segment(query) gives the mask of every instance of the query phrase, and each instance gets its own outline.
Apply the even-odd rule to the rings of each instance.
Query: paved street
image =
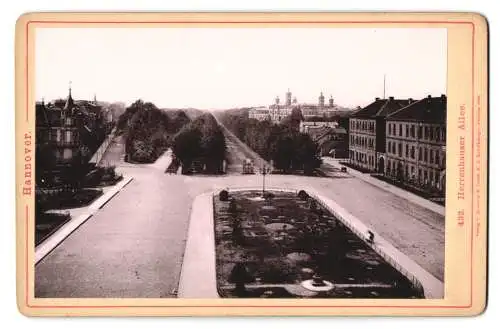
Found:
[[[226,176],[186,176],[164,174],[164,167],[168,162],[168,153],[152,165],[131,165],[123,162],[124,144],[118,136],[106,153],[103,161],[117,166],[117,170],[132,176],[134,180],[98,212],[57,247],[35,267],[36,278],[35,291],[36,297],[175,297],[185,245],[191,205],[195,196],[216,188],[235,187],[261,187],[262,175],[242,175],[234,168]],[[444,257],[444,217],[434,212],[372,185],[356,177],[326,178],[283,175],[271,175],[266,177],[266,186],[293,188],[311,188],[332,199],[376,231],[397,248],[439,279],[443,281]],[[229,140],[229,158],[240,161],[247,153],[237,141]]]
[[[154,167],[134,167],[127,165],[117,168],[121,171],[134,176],[134,180],[95,215],[71,235],[49,255],[38,264],[35,271],[36,277],[36,297],[167,297],[175,295],[184,246],[190,200],[182,176],[166,175],[160,170]],[[122,148],[119,141],[107,151],[106,157],[113,163],[120,165]]]

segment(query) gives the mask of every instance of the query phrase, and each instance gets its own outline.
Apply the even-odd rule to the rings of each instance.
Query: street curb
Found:
[[[368,245],[397,270],[411,281],[417,286],[422,286],[426,298],[431,299],[439,299],[444,298],[444,284],[425,269],[400,251],[390,243],[361,221],[338,204],[333,200],[317,193],[315,190],[310,188],[308,192],[325,207],[336,217],[349,227],[352,232],[358,236],[361,240],[366,241],[369,230],[375,234],[375,242]]]
[[[424,198],[386,182],[380,181],[377,179],[370,176],[366,178],[365,174],[361,173],[354,169],[347,167],[347,172],[354,177],[359,179],[373,186],[400,197],[412,203],[422,207],[428,210],[436,213],[442,216],[446,216],[446,208]],[[417,200],[412,200],[406,196],[410,195]],[[337,166],[331,163],[327,162],[327,164],[337,168]],[[383,183],[387,184],[390,187],[385,187]]]
[[[35,248],[35,265],[39,263],[44,258],[70,235],[106,204],[128,184],[133,180],[133,177],[126,177],[109,191],[100,197],[88,207],[88,212],[70,220]]]
[[[100,209],[108,202],[122,189],[129,183],[131,182],[133,178],[131,177],[126,178],[124,177],[122,181],[117,184],[107,192],[103,195],[100,197],[89,206],[89,210],[96,211]]]
[[[222,189],[217,189],[210,192],[204,193],[196,197],[193,203],[184,255],[178,287],[178,298],[220,298],[217,289],[214,222],[213,203],[212,199]],[[397,270],[415,284],[422,287],[426,298],[431,299],[439,299],[444,297],[444,284],[438,279],[391,244],[373,231],[375,235],[375,243],[368,245]],[[308,193],[323,205],[364,242],[369,228],[356,217],[330,199],[317,193],[314,189],[307,188]],[[268,190],[277,190],[297,193],[296,189],[280,188],[268,188]],[[246,191],[253,190],[252,188],[232,188],[228,191]],[[199,276],[202,272],[205,279],[200,283]]]
[[[61,228],[54,233],[35,248],[35,265],[39,262],[54,249],[62,242],[73,232],[93,215],[88,213],[79,216],[75,219],[72,219],[61,227]]]
[[[212,193],[208,192],[197,196],[193,201],[186,243],[177,290],[177,298],[220,298],[217,291],[216,268],[215,241]],[[200,275],[203,274],[203,279],[200,283]]]

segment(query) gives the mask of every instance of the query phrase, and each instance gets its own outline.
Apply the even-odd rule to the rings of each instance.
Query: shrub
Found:
[[[298,193],[298,197],[303,201],[307,201],[309,197],[308,193],[303,190],[300,190]]]
[[[293,281],[294,275],[294,271],[291,265],[286,263],[282,261],[274,260],[266,260],[265,263],[264,270],[261,274],[262,281],[268,283],[281,283]]]
[[[235,215],[236,215],[237,211],[237,207],[236,202],[234,199],[230,199],[229,207],[228,210],[230,214]]]
[[[229,194],[227,190],[222,190],[219,194],[219,200],[222,201],[228,201],[229,197]]]
[[[263,197],[264,197],[265,200],[271,200],[276,196],[273,193],[269,192],[265,192]]]

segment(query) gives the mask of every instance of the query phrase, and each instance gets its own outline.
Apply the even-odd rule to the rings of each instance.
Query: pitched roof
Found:
[[[409,101],[405,99],[396,99],[392,98],[386,99],[377,99],[365,107],[359,110],[352,115],[353,118],[370,118],[375,119],[375,117],[386,116],[391,113],[398,110],[407,105]]]
[[[411,104],[391,114],[386,118],[389,120],[396,120],[415,121],[433,123],[446,123],[446,109],[447,99],[445,95],[438,97],[433,97],[429,96]]]
[[[44,103],[40,102],[36,102],[36,121],[35,121],[37,126],[44,126],[48,124],[49,122],[46,110]]]

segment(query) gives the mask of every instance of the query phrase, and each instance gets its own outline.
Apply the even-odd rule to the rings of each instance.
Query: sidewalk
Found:
[[[182,298],[220,298],[217,289],[214,226],[212,193],[206,193],[196,197],[193,203],[184,255],[178,289],[177,297]],[[200,274],[204,276],[200,281]]]
[[[349,167],[346,167],[349,174],[379,188],[396,195],[416,204],[441,215],[445,217],[445,207],[437,204],[433,202],[407,191],[373,177],[369,174],[362,173],[356,170]],[[325,163],[338,168],[342,167],[338,159],[335,159],[327,157],[322,157],[322,161]]]
[[[68,236],[100,209],[129,183],[134,178],[130,177],[123,177],[123,179],[115,185],[104,189],[104,193],[92,203],[86,207],[75,208],[66,210],[56,210],[52,212],[64,212],[68,211],[71,215],[71,219],[55,232],[47,238],[35,248],[35,265],[40,261],[64,240]]]
[[[220,298],[217,289],[215,244],[212,193],[208,192],[197,196],[193,203],[184,256],[179,283],[177,298]],[[443,298],[444,292],[444,287],[443,283],[381,236],[375,231],[375,243],[371,246],[378,254],[409,279],[417,284],[423,286],[426,298]],[[326,207],[359,237],[364,240],[368,231],[373,229],[363,223],[356,217],[343,208],[330,198],[320,194],[314,189],[308,187],[307,191]],[[199,280],[201,272],[204,276],[203,280]],[[250,188],[243,188],[240,190],[247,190]],[[230,190],[239,190],[235,188]]]
[[[367,240],[369,230],[375,234],[374,241],[371,245],[372,249],[374,250],[398,271],[405,276],[416,285],[422,285],[426,298],[436,299],[434,298],[444,298],[444,284],[437,278],[414,261],[400,251],[371,228],[365,225],[365,224],[334,201],[312,189],[310,194],[312,195],[336,217],[341,221],[354,233],[362,240]]]

